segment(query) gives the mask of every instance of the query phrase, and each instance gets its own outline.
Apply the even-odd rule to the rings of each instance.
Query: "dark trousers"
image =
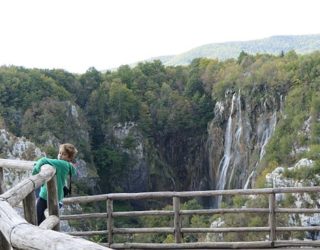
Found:
[[[39,225],[45,220],[45,216],[44,212],[46,208],[47,210],[47,200],[44,199],[40,197],[37,198],[36,207],[37,211],[38,225]]]
[[[44,212],[47,208],[47,200],[44,199],[38,196],[37,200],[36,201],[36,207],[37,213],[38,225],[39,225],[45,220],[45,216]],[[62,206],[62,203],[59,202],[59,208],[63,207]]]

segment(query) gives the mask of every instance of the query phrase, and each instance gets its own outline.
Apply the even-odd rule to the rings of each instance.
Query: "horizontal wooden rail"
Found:
[[[290,226],[292,227],[277,227],[277,229],[276,230],[280,232],[281,231],[320,231],[320,226],[306,226],[296,227]]]
[[[316,208],[311,209],[303,208],[278,208],[274,210],[276,211],[274,212],[279,213],[320,213],[320,209]]]
[[[255,242],[208,242],[186,243],[122,243],[112,244],[111,247],[117,249],[173,249],[221,249],[225,249],[232,248],[230,249],[240,248],[245,249],[256,248],[254,249],[261,248],[271,248],[273,243],[266,241],[257,241]],[[104,243],[100,245],[105,245]]]
[[[216,190],[198,191],[176,192],[156,192],[134,193],[119,193],[107,194],[88,196],[84,196],[65,198],[64,201],[65,204],[82,203],[86,203],[102,201],[106,201],[107,199],[116,200],[130,200],[149,199],[168,198],[177,197],[182,198],[199,197],[203,197],[223,195],[265,195],[275,193],[293,193],[316,192],[320,192],[320,186],[315,186],[313,187],[298,187],[276,188],[254,189],[250,189],[242,190],[244,189],[224,190]]]
[[[75,231],[67,232],[67,234],[74,236],[91,236],[102,235],[104,236],[108,234],[108,230],[101,230],[97,231]]]
[[[113,231],[115,233],[120,234],[124,234],[141,233],[174,233],[174,228],[167,227],[164,227],[160,228],[114,228]]]
[[[222,228],[181,228],[181,232],[184,233],[218,233],[241,232],[266,232],[270,231],[270,227],[234,227],[230,228],[230,227],[226,228],[220,227]],[[171,227],[154,227],[152,228],[113,228],[113,233],[120,234],[125,234],[146,233],[173,233],[175,228]],[[96,235],[107,234],[109,230],[103,230],[99,231],[87,231],[75,232],[71,232],[68,234],[75,235],[89,236]],[[288,228],[284,228],[280,231],[288,231]],[[295,231],[300,231],[297,227]]]
[[[314,241],[310,241],[294,240],[279,240],[275,242],[274,245],[275,248],[282,247],[300,247],[305,246],[309,247],[306,249],[309,249],[311,247],[320,247],[320,241],[318,240]]]
[[[154,215],[161,216],[168,216],[173,215],[173,211],[149,210],[151,211],[142,211],[122,212],[114,212],[112,213],[112,217],[126,217],[145,216],[156,216]],[[96,218],[107,218],[109,214],[105,213],[91,213],[89,214],[81,214],[65,215],[61,215],[60,218],[62,220],[76,220]]]
[[[216,214],[235,213],[268,213],[269,211],[269,209],[265,208],[227,208],[223,209],[211,209],[193,210],[180,210],[180,214],[183,215],[193,215],[198,214],[196,215],[212,214]]]
[[[22,171],[32,170],[33,166],[35,163],[35,161],[28,161],[20,160],[4,159],[0,159],[0,168],[5,168],[17,170]]]
[[[220,233],[241,232],[266,232],[270,231],[270,227],[229,227],[225,228],[222,227],[218,228],[181,228],[181,233]],[[153,228],[114,228],[112,233],[121,234],[125,234],[146,233],[173,233],[175,228],[167,227],[157,228]],[[314,227],[277,227],[277,232],[290,231],[320,231],[320,227],[312,226]],[[85,236],[104,235],[108,234],[108,230],[102,230],[100,231],[85,231],[69,232],[68,234],[76,236]]]

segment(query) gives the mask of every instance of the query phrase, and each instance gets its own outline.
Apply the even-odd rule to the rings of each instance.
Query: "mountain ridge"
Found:
[[[237,58],[242,51],[251,54],[266,53],[275,55],[287,52],[293,50],[300,54],[310,53],[317,50],[320,50],[320,34],[311,34],[309,35],[279,35],[271,36],[266,38],[242,41],[233,41],[205,44],[191,49],[182,53],[174,55],[168,55],[150,58],[144,61],[149,61],[160,60],[164,65],[169,66],[187,65],[191,63],[193,59],[203,57],[201,58],[206,58],[224,60],[232,58]],[[132,64],[136,65],[137,63]]]

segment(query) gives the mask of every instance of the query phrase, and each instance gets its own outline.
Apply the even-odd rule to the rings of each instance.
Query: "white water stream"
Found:
[[[234,104],[236,97],[235,93],[232,98],[232,101],[230,113],[227,124],[226,133],[225,131],[224,151],[224,155],[219,164],[219,179],[217,183],[217,189],[219,190],[223,190],[225,186],[226,182],[226,177],[231,157],[232,136],[232,117],[234,106]]]

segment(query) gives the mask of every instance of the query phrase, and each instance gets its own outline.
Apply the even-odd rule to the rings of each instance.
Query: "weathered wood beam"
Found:
[[[0,230],[0,249],[5,250],[11,250],[11,246],[10,245]],[[3,168],[0,167],[0,194],[3,194],[6,190],[5,184],[4,181],[4,175]]]
[[[105,250],[110,248],[104,247],[92,242],[79,238],[74,237],[61,233],[50,230],[45,230],[36,226],[30,224],[25,220],[18,215],[16,211],[12,208],[8,202],[1,200],[0,203],[0,230],[4,235],[6,239],[10,242],[13,248],[28,250],[58,250],[56,249],[71,250],[75,249],[82,250]]]
[[[52,229],[57,225],[58,225],[60,221],[58,217],[54,215],[51,215],[43,221],[39,226],[40,228],[45,229]]]
[[[173,201],[174,219],[174,231],[175,243],[181,243],[182,239],[181,229],[181,225],[180,208],[180,198],[178,197],[173,197]]]
[[[0,194],[3,194],[6,190],[6,188],[4,180],[4,175],[3,168],[0,167]]]
[[[127,200],[148,199],[161,198],[184,197],[202,197],[206,196],[229,195],[263,195],[275,193],[293,193],[316,192],[320,192],[320,186],[314,186],[312,187],[300,187],[278,188],[252,189],[248,189],[244,190],[243,189],[223,190],[192,191],[180,192],[156,192],[134,193],[118,193],[98,195],[89,196],[73,197],[63,199],[64,204],[81,203],[86,203],[100,201],[106,201],[107,199],[118,200]]]
[[[31,193],[27,195],[25,199],[23,199],[24,216],[25,216],[26,221],[30,223],[30,224],[37,225],[37,219],[36,208],[35,204],[36,204],[35,192],[33,190]]]
[[[15,206],[19,204],[26,196],[34,190],[39,187],[45,182],[51,179],[55,174],[55,168],[47,164],[41,167],[41,169],[40,173],[34,176],[32,176],[24,180],[4,193],[4,194],[0,195],[0,199],[8,201],[10,205],[14,207]]]
[[[276,204],[275,193],[271,193],[273,194],[269,194],[269,211],[270,209],[269,216],[269,222],[270,230],[269,239],[272,243],[273,244],[276,239],[276,213],[275,215]]]
[[[109,199],[108,198],[106,205],[108,218],[107,216],[107,224],[108,231],[107,233],[108,237],[108,241],[109,247],[113,242],[113,227],[114,229],[113,220],[113,200]]]
[[[318,240],[312,241],[308,241],[300,240],[302,241],[296,240],[277,240],[274,245],[274,247],[291,247],[295,246],[296,247],[306,246],[309,248],[300,248],[303,249],[314,249],[311,247],[320,247],[320,241]]]
[[[239,248],[244,249],[259,248],[257,249],[264,248],[271,248],[271,242],[265,241],[257,241],[255,242],[208,242],[186,243],[149,243],[126,243],[120,244],[122,243],[113,244],[110,246],[116,249],[210,249],[234,249]],[[104,243],[100,245],[105,245]]]
[[[25,171],[32,170],[33,166],[35,162],[36,161],[26,161],[22,160],[4,159],[0,159],[0,167],[2,167],[10,169],[20,170]]]
[[[52,215],[56,216],[59,218],[58,196],[57,187],[57,181],[55,177],[53,178],[51,178],[47,183],[47,200],[49,216]],[[53,229],[53,230],[58,231],[60,230],[60,224],[58,223]]]
[[[224,228],[181,228],[181,233],[219,233],[240,232],[266,232],[270,231],[270,227],[228,227]],[[168,227],[155,227],[151,228],[113,228],[113,234],[126,234],[147,233],[174,233],[174,228]],[[68,234],[72,235],[83,236],[102,235],[109,232],[106,230],[102,230],[100,231],[87,231],[71,232]],[[290,231],[290,228],[284,228],[279,231]],[[297,228],[292,231],[298,231],[298,230],[302,231],[303,227]]]
[[[95,243],[76,237],[50,230],[45,230],[33,225],[27,224],[23,224],[14,228],[11,234],[11,243],[13,247],[22,248],[20,249],[41,250],[45,249],[48,250],[55,250],[59,249],[68,250],[75,250],[73,249],[82,250],[102,250],[111,249],[99,245]]]
[[[144,216],[155,216],[153,215],[162,216],[171,216],[175,213],[173,211],[157,210],[146,210],[142,211],[138,211],[122,212],[112,212],[112,217],[125,217]],[[61,215],[60,218],[62,220],[77,220],[81,219],[98,218],[106,218],[108,217],[108,213],[90,213],[86,214],[81,214],[65,215]]]

